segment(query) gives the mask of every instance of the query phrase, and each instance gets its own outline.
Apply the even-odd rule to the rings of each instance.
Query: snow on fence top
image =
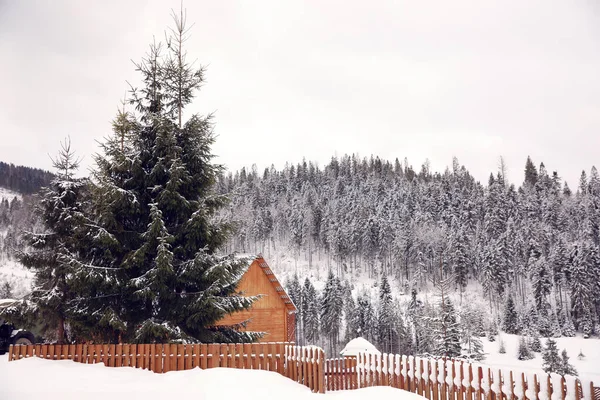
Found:
[[[365,353],[381,355],[381,351],[377,350],[375,346],[361,336],[350,341],[340,353],[343,356],[347,357],[358,356],[359,353]]]
[[[567,376],[563,377],[556,374],[535,373],[530,371],[517,371],[474,363],[464,360],[427,358],[389,354],[371,354],[367,352],[359,352],[355,368],[358,375],[358,387],[389,385],[417,393],[428,399],[438,400],[440,390],[449,399],[464,400],[478,400],[483,399],[494,400],[600,400],[600,396],[595,392],[600,391],[590,380]]]

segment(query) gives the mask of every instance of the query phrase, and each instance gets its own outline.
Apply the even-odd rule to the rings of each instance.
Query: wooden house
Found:
[[[229,315],[220,320],[216,325],[230,325],[249,320],[244,330],[258,332],[266,332],[260,342],[278,342],[295,341],[295,321],[297,309],[288,295],[262,256],[257,256],[249,265],[238,286],[238,290],[248,296],[262,295],[249,310],[240,311]]]

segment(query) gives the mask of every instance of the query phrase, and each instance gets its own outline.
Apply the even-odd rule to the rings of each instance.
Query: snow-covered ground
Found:
[[[33,273],[28,270],[15,260],[0,256],[0,283],[9,282],[11,286],[12,296],[14,298],[20,298],[31,291],[31,284],[33,280]]]
[[[0,199],[5,198],[9,200],[7,201],[11,201],[15,196],[20,200],[22,200],[22,195],[21,195],[18,193],[2,187],[0,187]]]
[[[486,339],[482,338],[486,355],[486,359],[481,363],[499,368],[506,369],[510,369],[516,372],[543,372],[542,367],[542,357],[540,353],[535,354],[535,359],[521,361],[517,359],[517,353],[519,336],[500,333],[495,342],[490,342]],[[600,386],[600,340],[592,338],[586,339],[581,337],[565,338],[555,338],[559,352],[566,348],[569,357],[569,361],[579,373],[579,377],[585,380],[592,380],[596,386]],[[506,352],[505,354],[499,354],[499,342],[500,338],[504,340]],[[577,357],[581,350],[585,357],[581,361]],[[541,339],[542,345],[545,346],[545,339]]]
[[[422,396],[389,387],[376,387],[350,391],[331,392],[324,395],[311,393],[309,389],[274,372],[220,368],[201,370],[175,371],[164,374],[157,374],[147,371],[125,367],[119,368],[107,368],[103,364],[87,365],[76,363],[72,361],[53,361],[34,358],[10,362],[3,355],[0,359],[0,399],[37,400],[104,400],[108,398],[123,399],[163,400],[168,398],[189,399],[233,399],[256,400],[279,400],[283,398],[288,400],[317,399],[325,397],[330,399],[359,400],[373,398],[380,400],[423,400]]]

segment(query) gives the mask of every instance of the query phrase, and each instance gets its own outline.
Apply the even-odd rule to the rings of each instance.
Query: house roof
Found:
[[[283,286],[279,281],[261,254],[252,257],[252,262],[249,263],[248,268],[255,262],[257,262],[261,269],[268,279],[273,287],[277,292],[284,303],[289,313],[296,313],[297,309],[292,300],[289,296],[285,290]]]

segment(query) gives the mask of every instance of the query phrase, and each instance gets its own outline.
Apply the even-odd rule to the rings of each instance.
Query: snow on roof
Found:
[[[359,337],[350,341],[340,353],[341,355],[346,356],[356,356],[360,353],[381,354],[380,350],[377,350],[375,346],[365,339],[361,337]]]

